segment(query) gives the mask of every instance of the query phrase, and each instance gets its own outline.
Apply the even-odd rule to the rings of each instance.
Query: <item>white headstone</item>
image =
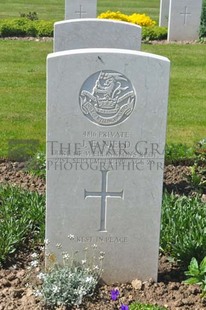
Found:
[[[159,26],[162,27],[168,27],[169,12],[169,8],[170,0],[160,0],[160,7],[159,22]]]
[[[185,41],[194,40],[198,39],[202,6],[202,0],[170,0],[169,17],[168,40],[169,41]]]
[[[87,48],[118,48],[134,50],[140,50],[141,44],[141,27],[133,24],[119,21],[106,20],[98,19],[78,19],[76,20],[64,21],[55,23],[54,30],[54,50],[55,52],[74,49]]]
[[[96,18],[97,12],[97,0],[65,0],[65,20],[70,19],[89,18]]]
[[[105,252],[103,279],[108,283],[130,281],[136,278],[141,279],[152,278],[157,281],[158,257],[164,157],[169,75],[170,64],[167,58],[155,55],[134,51],[115,49],[83,49],[55,53],[48,55],[47,74],[47,209],[46,238],[50,241],[47,251],[54,253],[58,256],[62,251],[81,250],[89,245],[97,244],[99,249]],[[56,248],[56,243],[61,243],[62,247],[60,251]],[[70,234],[74,235],[73,242],[66,237]]]

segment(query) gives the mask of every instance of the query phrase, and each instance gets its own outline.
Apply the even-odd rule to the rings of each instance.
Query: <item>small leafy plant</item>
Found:
[[[195,144],[195,148],[196,160],[197,163],[202,165],[202,166],[206,167],[206,138],[203,139]]]
[[[154,305],[148,304],[143,304],[138,302],[134,302],[129,306],[129,310],[166,310],[166,308],[164,307],[162,307]]]
[[[194,162],[195,155],[194,148],[192,147],[188,147],[187,145],[180,143],[178,144],[170,144],[166,145],[165,152],[165,158],[166,164],[178,164],[181,162],[187,162],[189,161]]]
[[[26,241],[31,240],[38,242],[43,242],[44,238],[45,206],[45,197],[42,195],[40,195],[36,192],[30,192],[17,187],[12,186],[8,185],[1,185],[0,188],[0,263],[4,263],[8,259],[10,255],[17,251],[20,247],[24,245]]]
[[[189,277],[188,279],[184,281],[184,283],[189,284],[197,284],[201,286],[202,293],[202,297],[206,298],[206,258],[205,256],[199,265],[197,259],[193,257],[188,267],[188,271],[185,272],[185,275]]]
[[[93,244],[92,249],[92,255],[93,256],[89,257],[88,252],[88,248],[84,248],[84,259],[80,261],[77,257],[78,252],[71,251],[71,254],[64,252],[62,254],[62,264],[56,261],[56,257],[52,254],[47,255],[50,262],[48,264],[48,268],[45,273],[41,273],[42,286],[40,291],[40,295],[44,300],[46,304],[53,307],[58,306],[66,306],[66,307],[74,305],[78,306],[82,303],[84,296],[92,296],[96,287],[98,283],[103,270],[102,267],[102,261],[104,257],[104,252],[100,252],[98,255],[98,263],[97,260],[97,252],[96,250],[97,246]],[[72,240],[74,239],[74,235],[68,235],[69,239]],[[56,247],[61,248],[60,243]]]
[[[34,20],[38,20],[38,16],[37,12],[29,12],[28,14],[24,13],[20,13],[20,17],[26,18],[32,21]]]
[[[173,194],[164,193],[163,197],[160,242],[161,249],[165,254],[174,258],[186,267],[189,263],[193,256],[199,260],[202,260],[206,255],[206,204],[202,202],[199,196],[194,197],[176,196]]]
[[[201,140],[197,143],[197,149],[202,150],[200,151],[206,152],[206,138],[205,138]]]
[[[46,175],[46,158],[45,153],[41,152],[39,152],[27,162],[27,168],[26,168],[29,173],[33,175],[38,176],[44,179],[45,179]]]
[[[195,144],[194,149],[195,155],[194,164],[190,167],[190,171],[191,173],[187,177],[188,180],[195,189],[197,191],[201,194],[205,192],[206,190],[206,139],[203,139]]]
[[[202,167],[200,166],[195,162],[193,166],[190,167],[190,173],[187,177],[187,178],[190,183],[195,189],[197,192],[202,193],[205,191],[206,185],[206,167]]]

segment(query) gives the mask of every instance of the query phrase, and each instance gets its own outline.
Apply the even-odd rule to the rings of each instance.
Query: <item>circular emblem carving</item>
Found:
[[[115,71],[104,70],[95,73],[86,79],[81,88],[79,97],[79,101],[81,110],[86,117],[92,122],[98,125],[103,126],[112,126],[121,123],[127,119],[131,114],[134,109],[136,98],[135,91],[130,81],[122,74]]]

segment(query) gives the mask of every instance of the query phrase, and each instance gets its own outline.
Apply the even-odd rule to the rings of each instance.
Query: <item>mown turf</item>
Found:
[[[52,51],[52,42],[44,42],[9,40],[0,40],[0,59],[2,60],[0,68],[1,81],[0,88],[1,99],[0,122],[0,136],[1,142],[0,157],[8,157],[8,141],[11,139],[38,139],[41,143],[41,149],[45,149],[46,80],[46,55]],[[206,69],[206,45],[179,45],[175,44],[161,45],[148,45],[144,44],[141,50],[165,56],[171,60],[171,76],[169,100],[168,118],[167,143],[185,143],[190,145],[197,141],[206,137],[206,106],[205,102],[206,94],[206,77],[205,73]]]
[[[38,139],[41,145],[41,149],[45,149],[45,123],[46,101],[46,55],[52,51],[52,42],[30,42],[20,41],[0,40],[0,55],[1,63],[0,70],[1,78],[0,91],[1,99],[0,103],[1,107],[0,114],[0,136],[1,142],[0,153],[0,157],[8,157],[8,141],[11,139]],[[197,141],[206,137],[206,106],[205,102],[206,94],[206,77],[205,73],[206,65],[206,45],[185,45],[170,44],[166,45],[143,45],[141,50],[165,56],[171,60],[171,75],[168,116],[167,143],[186,143],[190,145]],[[64,18],[64,6],[65,0],[47,0],[45,3],[40,0],[24,1],[25,0],[6,1],[0,0],[0,18],[11,17],[18,17],[20,13],[37,12],[40,19],[52,19],[60,20]],[[124,13],[143,12],[149,15],[154,19],[158,20],[159,8],[159,0],[138,0],[122,1],[98,0],[98,13],[108,10],[120,10]]]
[[[38,12],[39,19],[52,20],[61,20],[64,18],[64,14],[65,0],[49,0],[45,1],[39,0],[5,0],[0,0],[0,18],[15,17],[19,17],[19,13]],[[98,14],[105,11],[109,10],[113,10],[115,11],[119,10],[125,13],[130,14],[136,12],[141,13],[145,13],[149,15],[157,21],[159,13],[159,0],[132,0],[128,1],[126,0],[122,1],[116,0],[98,0],[97,5]]]
[[[52,49],[52,43],[22,41],[0,40],[0,59],[2,60],[0,68],[1,81],[0,88],[1,99],[0,122],[0,136],[1,140],[0,157],[7,157],[8,153],[8,145],[10,139],[40,139],[42,147],[45,145],[45,122],[46,100],[46,92],[45,88],[46,80],[46,56]]]
[[[150,16],[155,20],[158,21],[159,15],[159,1],[157,0],[137,0],[123,1],[113,0],[115,1],[107,0],[101,0],[99,1],[98,2],[98,12],[108,11],[106,10],[118,11],[118,10],[124,13],[129,14],[136,12],[139,13],[144,13]]]
[[[205,102],[206,94],[206,89],[205,85],[206,81],[206,77],[205,73],[206,67],[206,45],[191,45],[170,44],[166,45],[143,45],[143,50],[168,57],[171,61],[171,69],[170,92],[169,98],[168,121],[167,139],[168,143],[182,143],[191,144],[205,137],[206,137],[206,100]]]
[[[21,12],[22,13],[37,12],[40,19],[51,20],[55,19],[56,20],[62,20],[64,17],[64,6],[65,0],[48,0],[44,1],[40,0],[27,0],[29,1],[21,0],[0,0],[0,18],[17,17],[19,17]]]

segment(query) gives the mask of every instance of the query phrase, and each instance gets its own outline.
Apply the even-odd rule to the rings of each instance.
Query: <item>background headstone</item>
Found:
[[[96,18],[97,10],[97,0],[65,0],[65,20],[70,19],[90,18]]]
[[[54,50],[55,52],[74,49],[89,48],[118,48],[134,50],[140,50],[141,44],[141,27],[133,24],[124,22],[118,21],[95,19],[79,19],[77,20],[64,21],[55,23],[54,30]]]
[[[168,27],[169,13],[169,6],[170,0],[160,0],[160,7],[159,22],[159,26],[162,27]]]
[[[194,40],[198,39],[199,30],[202,6],[202,0],[170,0],[169,16],[168,33],[168,41],[187,41]]]
[[[84,49],[54,53],[48,56],[47,73],[47,201],[46,238],[50,241],[46,250],[61,256],[62,251],[81,250],[90,245],[97,244],[98,249],[105,252],[103,279],[108,283],[131,281],[136,278],[140,279],[157,278],[159,239],[163,176],[164,153],[169,77],[169,60],[163,57],[140,52],[116,49]],[[74,241],[67,238],[69,234],[74,235]],[[62,245],[61,251],[56,248],[57,243]]]

